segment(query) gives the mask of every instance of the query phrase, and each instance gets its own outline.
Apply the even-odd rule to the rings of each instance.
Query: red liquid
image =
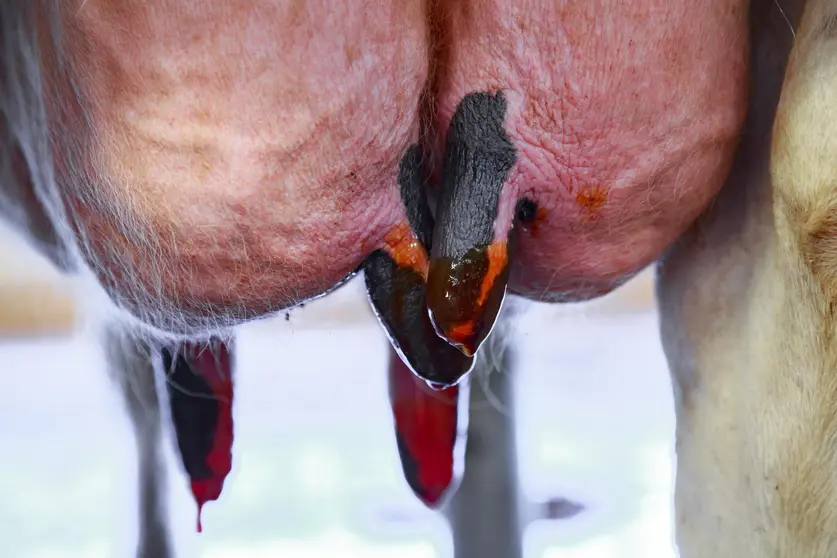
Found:
[[[191,488],[198,508],[197,531],[202,533],[201,512],[206,502],[216,500],[220,497],[226,477],[230,473],[232,465],[233,424],[232,412],[233,390],[231,358],[227,346],[220,343],[215,351],[211,351],[200,345],[191,345],[185,348],[185,353],[188,357],[194,373],[203,378],[210,388],[211,394],[218,402],[218,416],[211,449],[205,458],[207,468],[212,472],[211,477],[191,480]]]
[[[402,466],[408,484],[425,505],[434,508],[440,506],[452,483],[454,475],[454,451],[457,439],[458,386],[436,391],[432,389],[405,365],[395,351],[391,349],[389,375],[391,403]]]

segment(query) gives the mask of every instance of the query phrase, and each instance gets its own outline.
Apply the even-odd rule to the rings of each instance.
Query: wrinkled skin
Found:
[[[715,0],[708,2],[658,0],[545,2],[360,0],[345,3],[188,0],[169,2],[8,0],[3,4],[2,185],[4,215],[63,268],[90,274],[117,315],[108,330],[143,333],[130,351],[110,342],[112,367],[146,378],[157,338],[189,343],[327,292],[363,269],[371,301],[399,357],[420,377],[445,386],[461,380],[491,330],[506,290],[537,301],[581,300],[603,295],[661,257],[659,292],[664,344],[674,380],[678,417],[677,538],[682,557],[747,556],[826,557],[837,552],[834,472],[837,396],[834,386],[835,198],[837,123],[834,0]],[[141,448],[153,450],[159,427],[151,413],[133,412]],[[166,556],[165,530],[150,507],[143,519],[162,543],[141,556]],[[784,69],[797,23],[797,41],[787,77]]]
[[[513,231],[517,252],[510,255],[510,290],[544,301],[579,299],[604,294],[650,263],[686,228],[718,190],[730,164],[746,105],[747,2],[740,0],[717,0],[708,6],[666,0],[538,2],[367,0],[344,3],[188,1],[174,3],[89,0],[82,2],[39,3],[41,63],[45,77],[44,95],[57,167],[56,181],[86,262],[117,302],[150,324],[166,330],[193,332],[225,318],[230,325],[323,293],[360,267],[369,255],[388,246],[388,235],[406,220],[398,179],[399,165],[410,146],[424,140],[426,167],[437,170],[431,189],[439,190],[444,167],[473,166],[501,191],[479,183],[467,205],[439,212],[435,243],[458,244],[477,249],[488,226],[488,243],[508,243],[518,201],[528,198],[537,204],[536,229]],[[494,134],[505,133],[511,161],[503,177],[486,167]],[[475,161],[445,161],[445,142],[457,142],[476,154]],[[481,112],[462,106],[468,94],[502,95]],[[454,139],[447,129],[460,106],[461,133]],[[494,118],[497,129],[478,134]],[[443,255],[434,247],[433,262]]]

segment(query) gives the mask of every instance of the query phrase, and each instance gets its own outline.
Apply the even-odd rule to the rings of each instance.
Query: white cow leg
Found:
[[[493,334],[481,351],[470,381],[469,422],[464,476],[458,491],[445,510],[452,530],[456,558],[523,558],[519,498],[513,393],[515,354],[505,338],[504,327],[511,318],[506,306]]]
[[[137,558],[170,558],[173,554],[167,522],[166,487],[163,447],[161,408],[155,383],[153,350],[148,344],[123,331],[117,325],[106,328],[104,340],[109,372],[120,387],[135,433],[137,448],[139,488],[139,537],[136,554]]]

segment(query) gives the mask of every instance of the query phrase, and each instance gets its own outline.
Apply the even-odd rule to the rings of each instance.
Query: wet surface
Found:
[[[161,354],[172,427],[174,431],[182,465],[188,477],[197,508],[197,532],[202,532],[201,512],[208,502],[217,500],[221,496],[225,480],[232,467],[234,432],[232,409],[234,402],[234,349],[216,338],[209,343],[187,343],[174,347],[162,347]]]
[[[464,463],[457,464],[456,445],[466,443],[466,428],[458,428],[458,418],[461,404],[467,408],[467,395],[460,397],[460,386],[434,390],[408,368],[394,349],[390,349],[388,360],[389,393],[394,425],[394,433],[405,479],[418,498],[428,507],[436,509],[445,504],[448,495],[456,490],[455,470],[463,468]]]

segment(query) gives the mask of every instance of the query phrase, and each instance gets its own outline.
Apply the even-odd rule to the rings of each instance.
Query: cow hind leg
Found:
[[[522,558],[524,549],[517,462],[514,389],[516,358],[512,328],[523,307],[513,296],[506,300],[494,330],[481,349],[470,382],[470,399],[464,472],[459,488],[445,511],[451,527],[455,558]]]
[[[837,555],[837,346],[837,0],[752,1],[751,107],[737,159],[725,188],[710,209],[673,248],[660,265],[659,294],[663,343],[672,372],[677,416],[676,538],[682,558],[719,556],[823,558]]]
[[[118,326],[109,326],[105,331],[104,344],[109,372],[121,390],[133,428],[136,440],[139,484],[139,519],[138,542],[136,554],[137,558],[169,558],[173,556],[167,522],[167,508],[165,502],[166,487],[164,462],[161,407],[155,383],[154,354],[150,345],[138,339]]]
[[[761,343],[771,342],[772,347],[762,351],[774,358],[769,368],[782,379],[775,382],[774,403],[781,414],[791,411],[791,417],[774,420],[776,455],[770,468],[775,478],[776,519],[802,556],[832,556],[837,554],[837,447],[834,442],[837,437],[837,0],[812,0],[807,3],[791,54],[774,125],[770,165],[775,237],[762,294],[771,297],[772,307],[762,310]]]

